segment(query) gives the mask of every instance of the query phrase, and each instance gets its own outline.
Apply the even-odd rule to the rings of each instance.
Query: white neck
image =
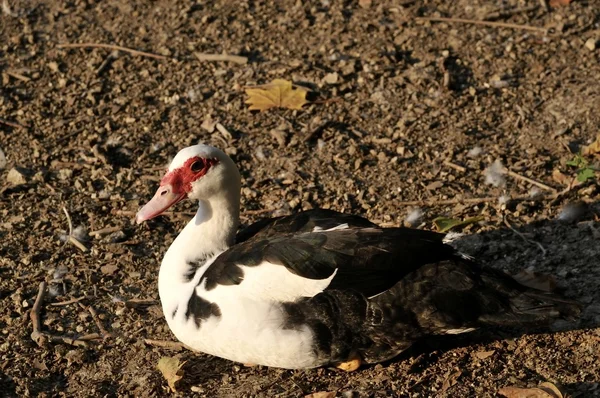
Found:
[[[238,186],[233,188],[218,195],[213,195],[210,200],[200,200],[197,212],[194,217],[179,234],[169,248],[162,261],[159,273],[159,292],[163,307],[165,310],[176,303],[173,302],[181,299],[181,287],[190,281],[185,279],[192,268],[190,263],[199,260],[204,260],[227,249],[233,244],[239,221],[239,211],[240,195]]]

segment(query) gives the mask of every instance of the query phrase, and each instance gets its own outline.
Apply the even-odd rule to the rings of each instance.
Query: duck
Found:
[[[526,287],[504,272],[480,265],[475,260],[456,251],[441,233],[404,227],[384,228],[362,217],[326,209],[313,209],[286,216],[263,219],[238,232],[240,211],[241,177],[237,166],[227,154],[213,146],[198,144],[180,150],[172,160],[155,194],[136,214],[138,224],[158,216],[185,198],[198,203],[196,213],[174,240],[163,257],[158,276],[158,290],[166,322],[177,339],[193,350],[241,363],[291,369],[331,367],[352,371],[363,365],[384,362],[397,356],[419,340],[433,336],[462,334],[479,329],[498,327],[538,327],[559,319],[575,319],[581,310],[577,302],[555,294]]]

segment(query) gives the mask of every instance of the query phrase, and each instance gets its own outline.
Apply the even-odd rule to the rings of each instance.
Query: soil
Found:
[[[599,190],[595,179],[573,184],[576,169],[566,164],[600,132],[600,8],[595,0],[575,0],[568,5],[546,10],[537,0],[314,1],[169,1],[137,2],[79,0],[50,2],[4,0],[0,20],[0,147],[7,161],[0,160],[0,396],[32,396],[168,396],[172,394],[156,366],[162,356],[176,356],[183,362],[184,378],[177,384],[177,396],[299,397],[315,392],[331,391],[342,397],[433,396],[495,396],[503,386],[533,387],[548,380],[571,396],[600,396],[600,299]],[[331,369],[287,370],[245,366],[210,356],[147,345],[145,339],[173,341],[158,303],[157,276],[161,257],[193,210],[193,203],[180,203],[171,215],[137,227],[132,215],[152,195],[168,160],[181,148],[200,141],[225,149],[239,165],[243,176],[242,221],[245,225],[261,217],[320,207],[359,214],[388,227],[409,222],[418,228],[432,228],[435,217],[465,218],[479,216],[484,220],[465,227],[455,245],[485,264],[514,273],[524,270],[553,276],[565,295],[583,302],[584,312],[578,322],[559,322],[537,331],[489,331],[422,342],[392,361],[345,374]],[[248,111],[243,87],[270,82],[279,77],[310,89],[311,103],[299,111],[275,109],[260,113]],[[43,333],[73,338],[101,332],[98,322],[111,336],[87,341],[85,348],[65,341],[35,344],[29,315],[42,281],[49,283],[40,313]],[[160,59],[101,48],[60,48],[61,43],[113,43],[167,57]],[[420,16],[493,20],[522,26],[507,27],[418,20]],[[248,64],[197,61],[194,52],[246,55]],[[86,252],[67,242],[68,224],[64,207]],[[515,175],[484,172],[497,158]],[[210,120],[220,122],[225,131],[212,130]],[[461,202],[459,198],[484,198],[477,202]],[[548,30],[523,30],[522,25]],[[110,232],[90,234],[111,226]],[[79,297],[81,301],[54,306]]]

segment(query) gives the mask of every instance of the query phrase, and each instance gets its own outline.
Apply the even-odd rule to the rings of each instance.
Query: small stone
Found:
[[[48,66],[51,71],[55,72],[55,73],[59,71],[59,66],[57,62],[56,62],[53,61],[48,63]]]
[[[328,73],[323,79],[324,82],[328,84],[336,84],[338,81],[339,76],[338,75],[335,71],[334,73]]]
[[[590,38],[585,42],[585,46],[588,50],[592,51],[596,50],[598,41],[596,38]]]
[[[7,160],[5,154],[1,148],[0,149],[0,170],[4,169],[5,168],[7,164]]]
[[[26,183],[27,182],[25,174],[21,172],[15,168],[12,168],[9,172],[6,178],[8,183],[10,183],[13,185],[21,185]]]

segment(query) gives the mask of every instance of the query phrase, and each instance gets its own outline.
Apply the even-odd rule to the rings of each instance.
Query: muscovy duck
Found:
[[[505,273],[483,267],[458,253],[443,241],[444,234],[407,228],[382,228],[361,217],[320,209],[259,221],[236,235],[239,216],[241,180],[238,168],[224,152],[208,145],[196,145],[181,150],[174,158],[155,195],[136,215],[139,223],[157,216],[185,198],[199,202],[197,213],[171,244],[161,263],[158,285],[163,311],[170,328],[179,340],[193,349],[238,362],[285,368],[310,368],[322,366],[336,366],[345,370],[355,370],[362,363],[377,363],[394,357],[423,336],[465,333],[481,327],[500,325],[540,325],[557,318],[572,318],[578,315],[580,306],[576,302],[521,285]]]

